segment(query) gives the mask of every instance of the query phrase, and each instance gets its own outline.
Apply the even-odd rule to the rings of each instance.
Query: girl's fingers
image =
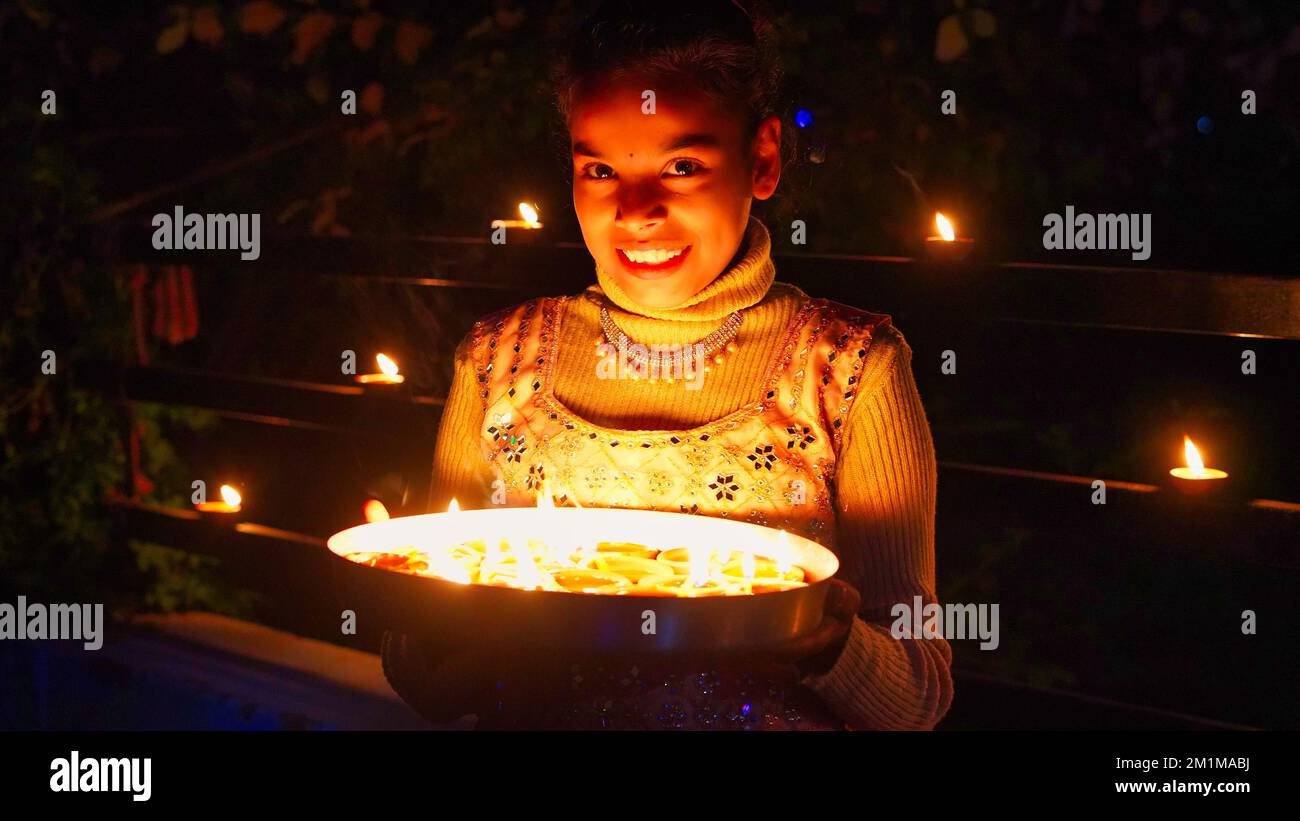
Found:
[[[851,619],[858,611],[861,599],[860,595],[855,588],[839,579],[833,579],[829,589],[825,608],[828,613],[843,619]]]

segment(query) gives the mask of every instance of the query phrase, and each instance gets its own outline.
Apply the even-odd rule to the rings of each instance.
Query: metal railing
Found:
[[[875,302],[890,305],[899,314],[922,311],[972,322],[969,305],[981,305],[980,322],[1004,322],[1300,340],[1300,278],[1247,276],[1206,272],[1025,264],[943,264],[895,258],[808,254],[777,258],[778,270],[794,272],[789,280],[811,292],[851,304],[868,287]],[[1178,544],[1189,550],[1292,570],[1300,567],[1300,504],[1284,500],[1236,498],[1210,503],[1186,499],[1167,489],[1114,477],[1091,477],[948,461],[940,462],[941,518],[945,499],[996,509],[1006,498],[1017,498],[1018,513],[1046,527],[1060,524],[1055,511],[1080,504],[1094,479],[1106,480],[1111,508],[1121,513],[1136,543]],[[504,306],[535,295],[578,291],[590,281],[591,260],[582,246],[569,243],[500,248],[478,238],[433,237],[387,240],[267,237],[258,267],[284,276],[335,277],[482,293]],[[443,400],[436,396],[377,397],[356,387],[159,366],[141,367],[104,363],[79,370],[82,382],[128,402],[154,402],[204,408],[228,418],[259,424],[432,442]],[[129,501],[118,506],[121,527],[132,536],[220,556],[235,578],[269,594],[323,570],[326,557],[319,538],[247,523],[234,528],[214,527],[189,511],[171,511]],[[1113,707],[1155,726],[1222,726],[1215,723],[1130,705]],[[113,238],[120,259],[148,246],[133,228]],[[1069,713],[1071,696],[1039,689],[1033,699]],[[306,620],[297,628],[326,637],[337,632],[336,622]],[[184,256],[191,266],[225,265],[221,257],[195,253]],[[1187,517],[1188,505],[1216,505],[1214,516]],[[974,677],[975,692],[995,693],[997,684]],[[1105,712],[1111,702],[1093,699],[1088,709]],[[149,252],[151,261],[166,261],[169,255]],[[990,710],[998,698],[988,694]]]

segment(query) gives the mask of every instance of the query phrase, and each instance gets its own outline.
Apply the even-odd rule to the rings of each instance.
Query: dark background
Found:
[[[579,248],[549,280],[513,291],[418,286],[362,276],[314,276],[310,265],[156,253],[148,244],[148,218],[181,202],[188,212],[260,212],[263,237],[325,256],[367,240],[357,273],[436,276],[435,237],[485,238],[490,219],[510,216],[520,198],[540,203],[546,230],[535,254],[580,241],[546,79],[546,57],[589,3],[473,3],[137,3],[128,8],[26,0],[3,8],[4,286],[0,332],[5,460],[0,476],[0,578],[5,589],[111,602],[118,610],[206,608],[284,622],[289,603],[260,601],[224,583],[213,561],[134,541],[126,551],[107,526],[104,502],[122,496],[185,508],[192,479],[239,482],[256,521],[323,537],[359,521],[362,501],[379,494],[394,512],[421,513],[433,440],[375,430],[365,437],[252,423],[182,406],[132,405],[139,446],[134,462],[118,403],[87,386],[98,363],[141,364],[126,281],[139,264],[151,283],[168,263],[194,266],[198,335],[175,344],[144,333],[148,364],[340,384],[339,351],[388,351],[402,363],[412,395],[442,396],[450,374],[450,352],[473,318],[531,295],[580,289],[592,272]],[[797,108],[814,115],[775,200],[760,206],[778,252],[913,257],[940,209],[977,241],[976,261],[1123,266],[1135,280],[1173,267],[1275,277],[1297,313],[1296,250],[1300,14],[1293,3],[943,3],[777,4],[775,22],[788,72],[787,128]],[[1147,540],[1126,525],[1125,511],[1088,505],[1086,488],[1052,528],[1014,495],[965,496],[941,482],[937,555],[940,600],[1001,602],[1003,649],[993,654],[956,642],[958,668],[1259,726],[1295,726],[1295,572],[1243,560],[1250,520],[1216,552]],[[959,314],[890,303],[877,278],[910,275],[863,261],[853,304],[892,314],[914,349],[913,367],[941,460],[1161,484],[1189,432],[1244,497],[1300,501],[1296,341],[1196,333],[992,321],[978,302]],[[1142,263],[1122,251],[1043,251],[1041,218],[1070,203],[1080,212],[1152,213],[1153,255]],[[34,365],[45,348],[57,351],[68,379],[42,377]],[[1261,613],[1259,636],[1241,636],[1238,614],[1248,607]],[[341,90],[357,90],[362,110],[349,118],[338,113]],[[798,259],[781,256],[777,276],[802,282]],[[790,220],[807,221],[808,246],[789,245]],[[957,115],[939,115],[940,92],[957,90]],[[958,351],[958,375],[940,374],[939,353]],[[58,92],[58,114],[40,115],[41,90]],[[1256,376],[1239,371],[1244,347],[1260,357]],[[1243,89],[1257,93],[1257,115],[1240,113]]]

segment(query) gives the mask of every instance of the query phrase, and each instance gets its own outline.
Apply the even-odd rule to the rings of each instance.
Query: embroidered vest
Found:
[[[835,549],[833,474],[847,414],[858,391],[862,366],[875,328],[890,321],[887,315],[869,313],[827,300],[805,299],[786,330],[784,341],[752,401],[717,421],[684,430],[618,430],[590,423],[569,411],[553,393],[560,325],[571,297],[537,299],[482,319],[473,327],[470,346],[484,412],[481,446],[511,506],[533,505],[545,482],[558,503],[595,507],[623,507],[728,517],[788,530]],[[578,352],[563,352],[568,363]]]

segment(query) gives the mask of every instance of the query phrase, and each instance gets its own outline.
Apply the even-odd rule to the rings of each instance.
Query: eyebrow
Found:
[[[721,141],[714,135],[701,132],[683,134],[661,148],[663,154],[688,148],[701,147],[715,148],[721,145]],[[573,154],[588,156],[598,159],[604,159],[594,148],[586,143],[580,141],[574,143],[572,149]]]
[[[686,133],[663,148],[663,152],[670,152],[692,147],[717,147],[722,143],[715,135],[704,133]]]

